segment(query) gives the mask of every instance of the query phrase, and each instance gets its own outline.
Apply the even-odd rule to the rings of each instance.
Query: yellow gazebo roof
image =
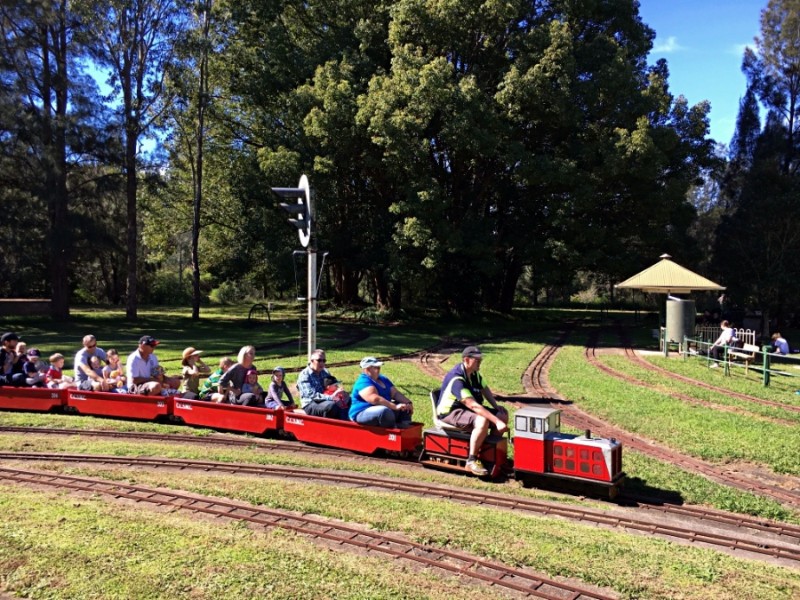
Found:
[[[615,285],[615,288],[628,289],[638,289],[646,292],[663,293],[688,293],[692,291],[717,291],[722,290],[726,288],[672,261],[670,255],[665,254],[660,257],[661,261],[620,283]]]

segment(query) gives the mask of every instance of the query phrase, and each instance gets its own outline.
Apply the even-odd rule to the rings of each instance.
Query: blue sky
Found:
[[[734,131],[739,102],[745,91],[746,81],[741,71],[741,64],[745,46],[754,47],[754,39],[760,32],[760,12],[767,5],[767,0],[640,0],[640,16],[656,33],[653,49],[648,58],[650,64],[663,57],[667,60],[670,72],[669,85],[673,96],[684,95],[691,106],[705,99],[711,103],[710,122],[710,135],[718,142],[729,144]]]

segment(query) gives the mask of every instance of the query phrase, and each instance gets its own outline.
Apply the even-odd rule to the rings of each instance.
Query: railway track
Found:
[[[266,528],[280,528],[329,543],[383,555],[424,567],[457,575],[465,580],[484,584],[534,597],[556,600],[567,598],[575,600],[611,600],[614,596],[541,576],[523,569],[511,567],[464,553],[418,543],[387,534],[281,510],[267,509],[243,503],[227,501],[212,497],[192,495],[168,490],[110,482],[93,478],[68,476],[42,472],[5,468],[0,468],[0,481],[101,495],[116,499],[125,499],[140,503],[189,511],[242,522]]]
[[[769,557],[800,567],[800,527],[792,525],[693,507],[642,506],[650,515],[639,514],[629,509],[602,510],[585,508],[510,495],[348,472],[331,472],[305,468],[181,459],[50,453],[0,452],[0,460],[95,464],[138,468],[187,470],[319,482],[408,493],[427,498],[437,498],[475,506],[484,506],[522,512],[543,517],[558,517],[577,522],[657,536],[715,548],[742,552],[751,557]]]
[[[699,473],[712,480],[745,491],[772,499],[794,508],[800,508],[800,492],[761,482],[726,470],[722,467],[688,456],[649,440],[644,439],[607,424],[565,404],[561,408],[568,414],[567,423],[580,428],[589,428],[605,437],[614,437],[630,448],[685,469],[691,472]],[[587,361],[602,370],[602,366],[596,355],[596,340],[589,340],[584,352]]]

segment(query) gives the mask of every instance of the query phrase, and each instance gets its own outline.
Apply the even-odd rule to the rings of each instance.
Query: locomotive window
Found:
[[[592,466],[592,473],[595,475],[602,475],[602,469],[600,465],[596,464]]]
[[[516,416],[515,421],[515,427],[517,431],[524,432],[528,431],[527,424],[527,419],[522,416]]]
[[[584,473],[589,473],[589,464],[584,462],[581,462],[579,466],[581,472]]]
[[[543,423],[543,428],[545,433],[550,431],[550,426],[549,428],[550,422],[549,424],[549,419],[542,419]]]
[[[555,425],[553,425],[557,428],[560,428],[560,413],[556,413],[555,416]]]
[[[602,453],[598,450],[594,450],[592,455],[592,459],[595,461],[602,461]]]
[[[569,458],[574,458],[575,452],[574,448],[570,447],[567,447],[566,450],[566,456]]]
[[[559,468],[563,468],[563,460],[560,458],[555,458],[553,462],[554,462],[554,467]]]
[[[589,459],[589,451],[586,449],[581,449],[580,452],[580,459],[585,461]]]
[[[567,460],[566,462],[566,466],[567,470],[574,471],[575,469],[575,464],[574,460]]]
[[[536,418],[531,418],[531,430],[532,432],[541,434],[542,432],[542,419]]]
[[[555,445],[553,449],[554,455],[556,455],[561,456],[563,453],[563,447],[558,445]]]

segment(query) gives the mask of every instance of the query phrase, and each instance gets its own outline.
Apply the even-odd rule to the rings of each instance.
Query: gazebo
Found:
[[[694,334],[694,306],[691,304],[691,314],[687,314],[683,309],[684,303],[679,300],[671,303],[673,307],[680,307],[680,310],[670,311],[670,294],[687,294],[693,291],[722,291],[726,288],[672,261],[670,255],[662,254],[659,262],[622,282],[614,286],[619,289],[636,289],[646,292],[667,294],[666,320],[668,328],[664,331],[663,348],[666,355],[669,340],[682,344],[684,334],[689,330]],[[691,320],[691,329],[688,325]]]
[[[683,294],[694,291],[722,291],[726,288],[672,261],[670,254],[661,254],[661,261],[620,283],[614,286],[619,289],[636,289],[650,293]]]

